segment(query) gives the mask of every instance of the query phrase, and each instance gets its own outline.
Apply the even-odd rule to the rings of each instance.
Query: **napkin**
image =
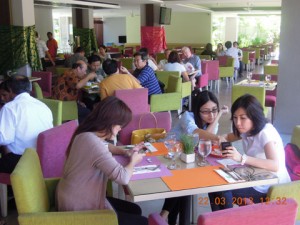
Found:
[[[215,169],[215,173],[216,172],[224,179],[229,183],[233,183],[244,182],[246,181],[242,179],[234,179],[233,176],[235,175],[229,175],[231,174],[227,173],[220,169]]]
[[[161,171],[160,166],[156,165],[146,165],[142,166],[134,167],[133,172],[134,175],[141,174],[150,173],[159,172]]]

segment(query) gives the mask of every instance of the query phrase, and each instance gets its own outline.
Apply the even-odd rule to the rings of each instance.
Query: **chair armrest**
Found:
[[[171,93],[157,94],[151,95],[150,106],[151,113],[152,112],[158,112],[174,110],[179,110],[181,107],[181,93],[177,92],[175,92]]]
[[[117,216],[113,210],[92,210],[88,211],[84,211],[62,212],[48,212],[24,214],[19,215],[18,219],[19,225],[41,225],[39,224],[48,225],[54,225],[52,224],[59,225],[61,224],[66,225],[96,225],[118,225]]]
[[[181,97],[183,98],[191,95],[192,90],[191,89],[191,81],[186,82],[182,83],[182,95]]]
[[[44,180],[45,182],[46,187],[47,189],[49,201],[50,207],[54,206],[55,204],[55,198],[56,188],[58,183],[60,179],[61,178],[48,178]]]

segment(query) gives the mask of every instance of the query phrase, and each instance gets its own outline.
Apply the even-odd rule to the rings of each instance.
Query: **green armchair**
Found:
[[[18,214],[18,221],[20,225],[41,225],[39,224],[48,225],[52,224],[74,225],[78,224],[83,225],[97,225],[95,224],[118,225],[117,217],[114,211],[110,210],[99,210],[81,211],[59,212],[55,211],[54,203],[55,201],[55,191],[59,180],[58,178],[46,179],[43,178],[42,172],[38,156],[34,149],[26,149],[25,152],[11,175],[11,181],[15,198]]]
[[[172,76],[180,77],[181,75],[179,71],[155,71],[156,75],[158,80],[165,84],[165,91],[168,87],[168,82],[169,76],[173,75]]]
[[[229,78],[232,82],[233,84],[234,72],[235,74],[234,65],[234,58],[226,56],[222,56],[225,57],[226,57],[226,65],[224,66],[219,66],[219,77],[222,78],[226,78],[227,84],[228,87],[228,80]]]

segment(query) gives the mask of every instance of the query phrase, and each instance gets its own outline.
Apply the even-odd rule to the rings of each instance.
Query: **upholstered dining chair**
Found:
[[[37,142],[37,152],[39,157],[44,178],[61,177],[63,172],[64,163],[66,159],[66,152],[69,144],[71,140],[72,136],[76,129],[78,125],[78,120],[73,120],[62,124],[62,125],[54,127],[43,132],[38,135]]]
[[[132,70],[133,66],[133,58],[131,57],[127,58],[120,58],[121,66],[122,66],[129,70]]]
[[[234,65],[234,59],[231,57],[226,56],[225,56],[218,57],[218,59],[220,64],[219,69],[219,77],[222,78],[226,78],[227,85],[228,87],[228,78],[233,84],[234,82],[233,80],[235,72]],[[226,64],[225,65],[221,64],[224,59],[223,58],[227,59],[226,60]]]
[[[296,216],[298,205],[294,199],[290,198],[285,201],[280,202],[280,205],[276,200],[268,202],[249,205],[233,208],[212,212],[204,213],[198,217],[198,225],[214,225],[218,224],[227,225],[252,225],[257,224],[272,225],[276,224],[287,225],[294,225],[295,223]]]
[[[33,149],[26,149],[18,164],[11,175],[11,181],[15,197],[18,214],[18,223],[21,225],[41,225],[39,224],[48,225],[52,224],[63,225],[74,225],[78,224],[83,225],[97,224],[114,225],[118,225],[117,216],[113,210],[93,210],[81,211],[57,212],[55,209],[55,193],[59,178],[44,179],[37,152]]]
[[[48,106],[52,113],[53,119],[53,126],[57,126],[62,124],[62,101],[51,99],[47,99],[43,98],[45,99],[39,99],[40,101],[44,103]]]
[[[267,196],[270,198],[268,199],[273,199],[277,200],[281,202],[284,207],[284,203],[287,198],[293,198],[298,204],[300,206],[300,184],[300,180],[296,181],[292,181],[292,182],[275,185],[274,185],[269,188]],[[300,207],[299,208],[296,213],[296,219],[299,220],[300,220]],[[276,222],[276,224],[280,224],[282,223]]]
[[[291,139],[291,143],[292,143],[298,146],[299,150],[300,148],[300,125],[296,125],[293,130]]]
[[[44,98],[43,93],[41,88],[37,82],[33,82],[32,85],[33,90],[34,94],[37,99],[42,99]]]
[[[201,89],[208,86],[208,64],[206,63],[201,62],[201,68],[202,74],[198,79],[198,83],[197,81],[196,88],[197,88]]]
[[[158,80],[165,84],[165,91],[168,87],[168,82],[169,76],[172,76],[170,75],[180,77],[181,75],[179,71],[155,71],[156,75]]]
[[[46,71],[33,71],[32,73],[32,77],[37,77],[42,79],[38,81],[36,81],[39,85],[41,88],[44,97],[48,98],[52,96],[52,72]]]

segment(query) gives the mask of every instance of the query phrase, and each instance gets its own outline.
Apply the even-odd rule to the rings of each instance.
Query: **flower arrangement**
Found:
[[[194,144],[192,136],[191,136],[184,134],[180,137],[183,147],[183,152],[188,155],[189,154],[193,154],[194,152]]]

